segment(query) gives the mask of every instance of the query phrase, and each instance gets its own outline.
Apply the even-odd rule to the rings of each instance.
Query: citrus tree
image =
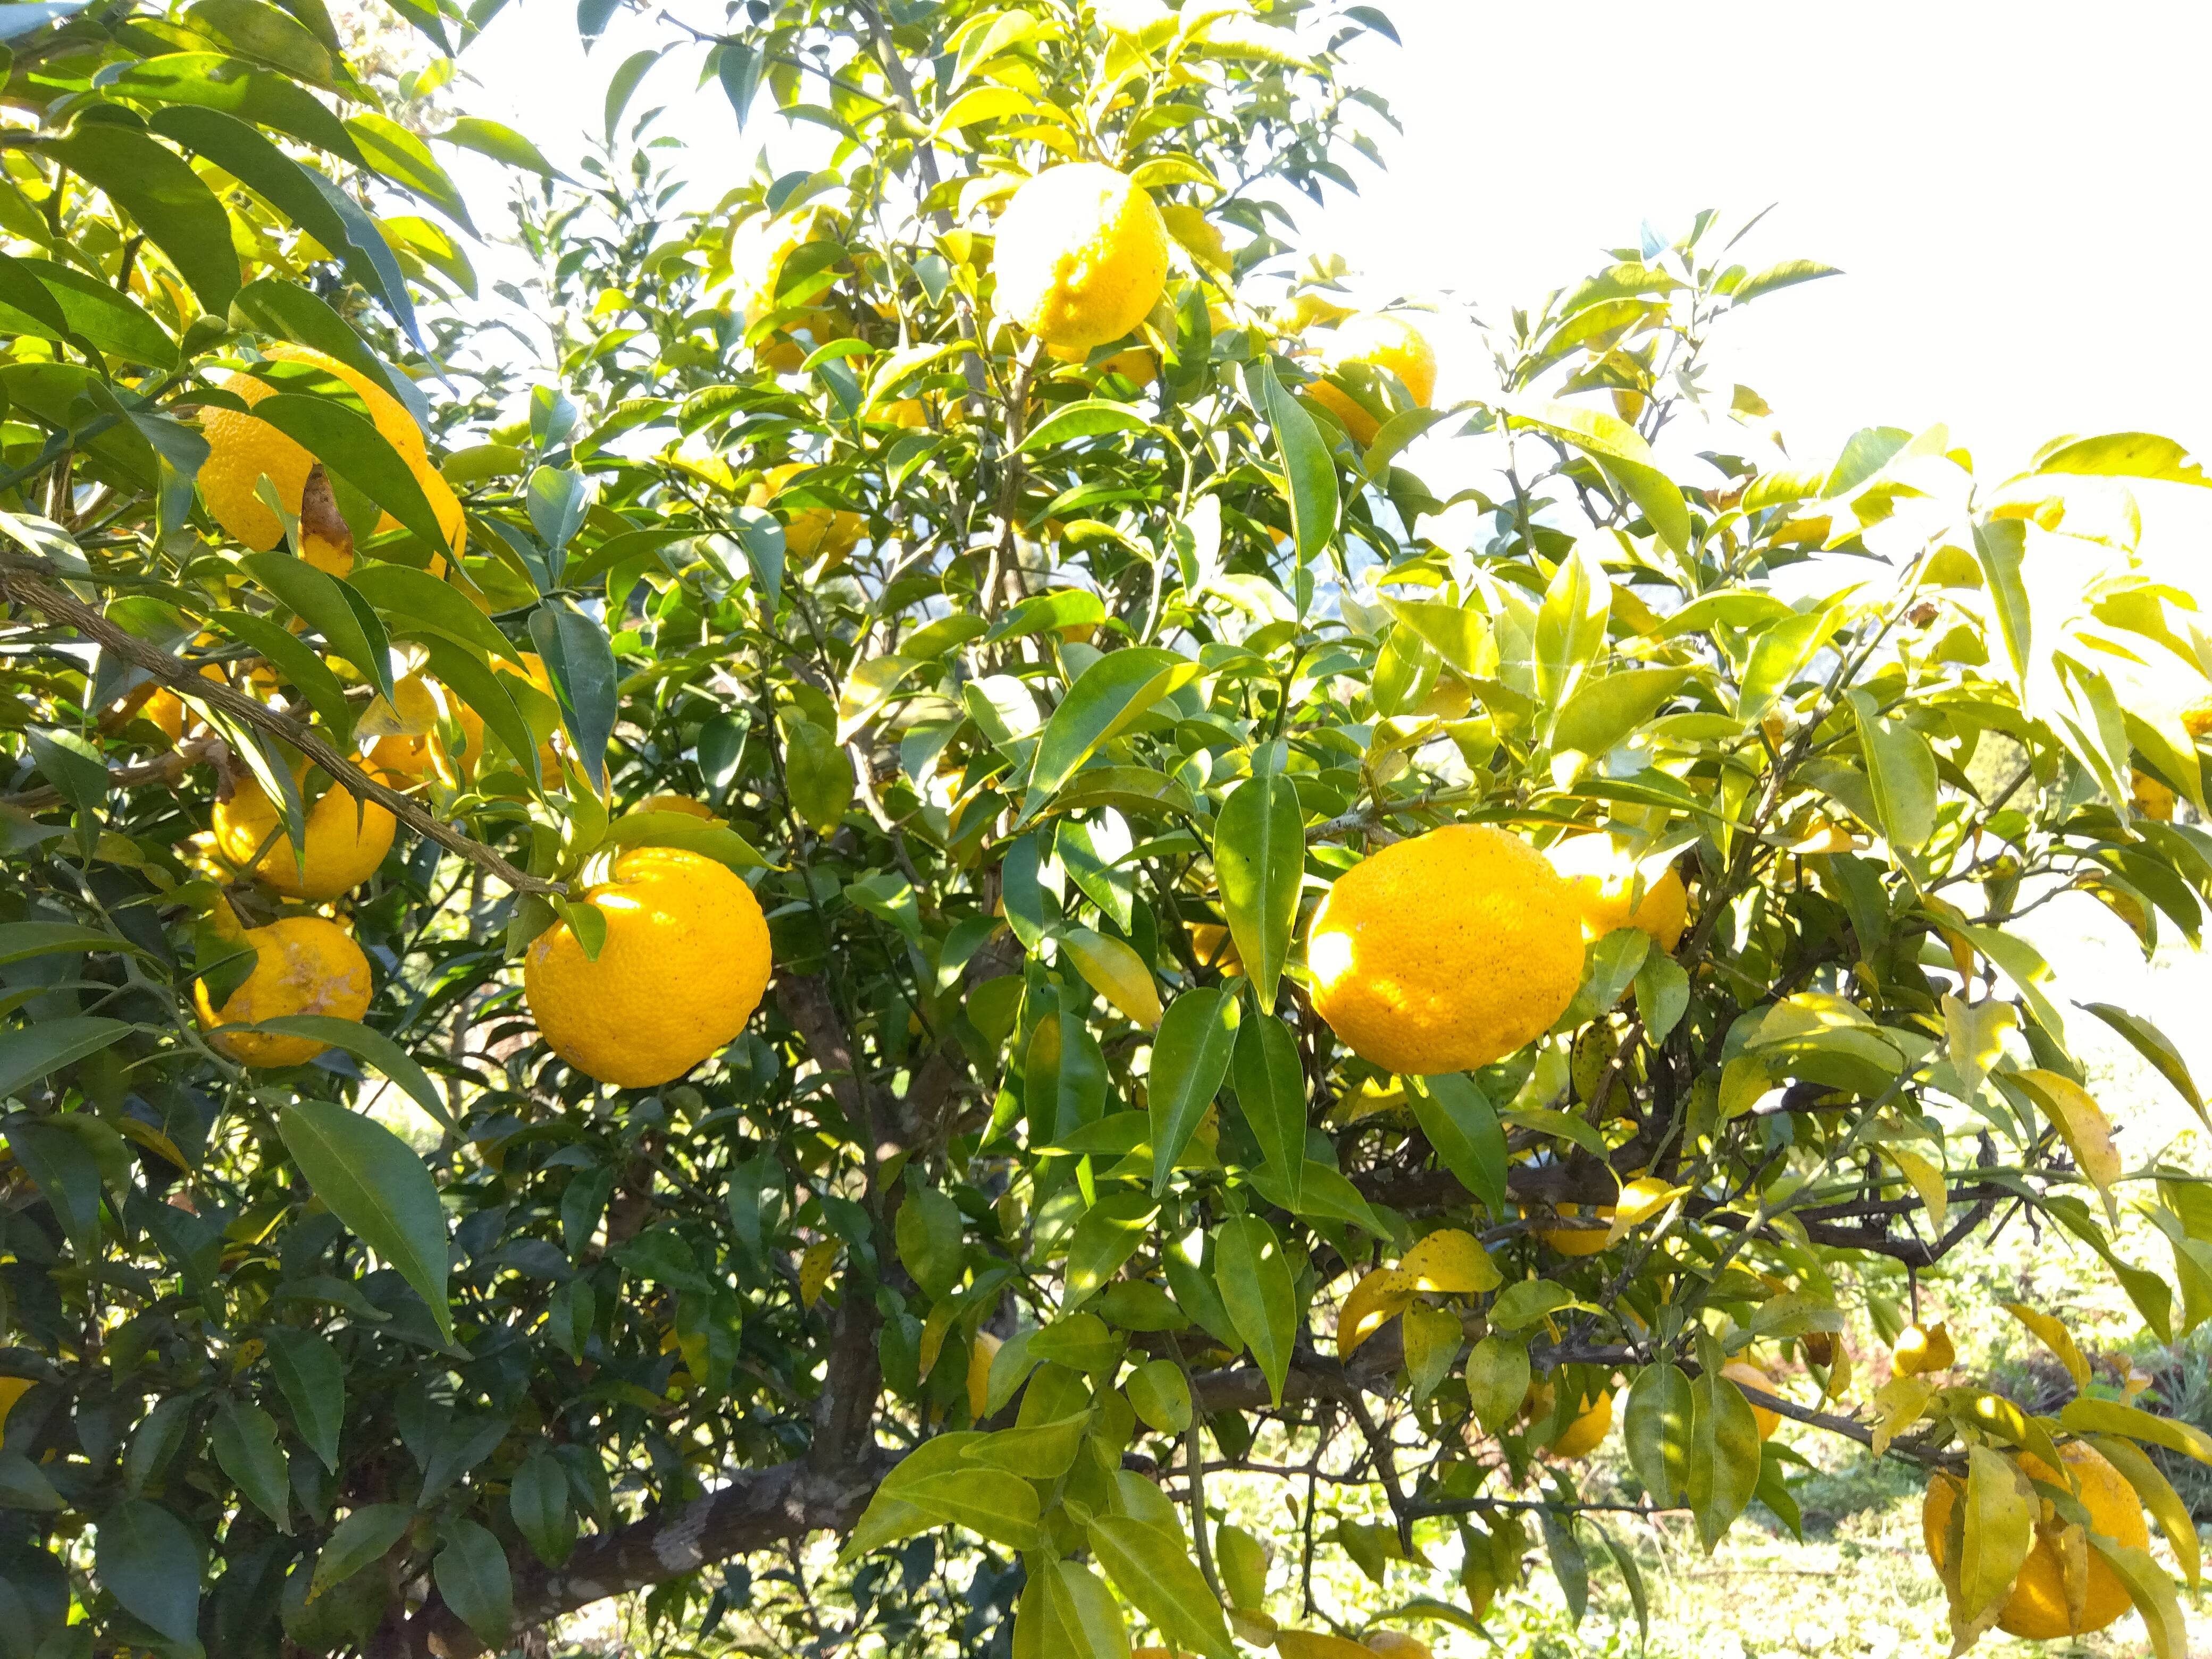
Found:
[[[3,6],[0,753],[0,1096],[6,1099],[0,1655],[496,1651],[613,1595],[704,1642],[736,1615],[789,1647],[1123,1656],[1133,1638],[1207,1656],[1396,1653],[1486,1613],[1543,1557],[1579,1617],[1594,1571],[1644,1590],[1607,1509],[1686,1510],[1710,1549],[1753,1501],[1794,1522],[1791,1438],[1840,1435],[1928,1471],[1927,1543],[1957,1634],[2071,1635],[2139,1612],[2160,1656],[2187,1642],[2146,1515],[2193,1583],[2196,1534],[2143,1445],[2212,1456],[2039,1308],[2009,1309],[2071,1374],[2071,1398],[2015,1402],[1960,1370],[1948,1328],[1917,1319],[1917,1275],[2033,1224],[2080,1241],[2164,1340],[2212,1312],[2212,1209],[2194,1175],[2128,1141],[2083,1085],[2083,1028],[2114,1029],[2201,1115],[2199,1091],[2167,1037],[2051,973],[2012,919],[2062,897],[2196,940],[2212,881],[2200,744],[2212,649],[2189,595],[2141,574],[2130,479],[2206,483],[2177,444],[2139,433],[2069,439],[1987,473],[1945,434],[1870,428],[1814,465],[1765,443],[1756,393],[1717,392],[1702,353],[1729,314],[1825,269],[1745,265],[1708,214],[1492,329],[1496,389],[1439,407],[1428,315],[1349,311],[1336,264],[1297,259],[1288,202],[1338,183],[1385,112],[1343,64],[1388,20],[1365,4],[751,3],[611,69],[605,146],[575,180],[495,122],[421,113],[495,6],[400,5],[422,40],[403,85],[356,79],[319,0]],[[740,180],[628,111],[648,70],[828,132],[821,169]],[[519,370],[518,331],[469,303],[477,220],[439,158],[454,146],[507,163],[553,360]],[[1432,1564],[1435,1593],[1360,1629],[1314,1600],[1316,1554]],[[1258,1538],[1208,1508],[1223,1471],[1284,1481],[1281,1531]],[[1581,1461],[1618,1429],[1632,1484],[1586,1495]],[[1433,495],[1412,460],[1480,485]]]

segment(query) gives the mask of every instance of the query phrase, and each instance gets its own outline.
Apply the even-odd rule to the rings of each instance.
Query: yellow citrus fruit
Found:
[[[1217,969],[1225,975],[1239,975],[1243,971],[1241,957],[1226,927],[1219,923],[1195,922],[1188,926],[1194,952],[1200,965]]]
[[[2172,821],[2176,802],[2175,792],[2157,777],[2139,769],[2132,769],[2130,777],[2130,806],[2138,815],[2161,822]]]
[[[1529,844],[1495,827],[1454,824],[1383,848],[1340,878],[1315,915],[1307,941],[1316,1009],[1341,1040],[1364,1060],[1397,1073],[1424,1075],[1474,1069],[1514,1052],[1547,1030],[1571,1002],[1582,978],[1583,948],[1572,890]]]
[[[441,711],[439,699],[432,686],[420,674],[410,674],[397,679],[390,708],[400,729],[377,737],[364,755],[385,771],[410,779],[421,778],[434,764],[435,732]]]
[[[857,513],[823,507],[803,507],[782,514],[787,552],[798,562],[810,562],[819,556],[827,568],[841,562],[860,540],[865,528],[864,520]],[[748,495],[747,505],[764,508],[800,475],[815,470],[809,463],[793,462],[770,468]]]
[[[325,1051],[328,1045],[307,1037],[252,1032],[223,1033],[220,1028],[296,1015],[322,1015],[357,1021],[368,1008],[371,993],[370,965],[356,941],[337,924],[318,916],[289,917],[243,933],[241,941],[258,953],[252,971],[218,1010],[213,1007],[204,981],[195,982],[195,1004],[201,1025],[211,1032],[213,1045],[247,1065],[269,1067],[303,1065]]]
[[[980,1424],[987,1416],[988,1409],[988,1382],[992,1364],[1001,1346],[1001,1339],[990,1333],[979,1331],[971,1347],[966,1383],[972,1419]]]
[[[611,880],[589,890],[584,898],[605,919],[605,938],[596,960],[590,960],[565,921],[541,934],[527,949],[524,975],[526,999],[544,1040],[568,1064],[599,1080],[623,1087],[647,1087],[681,1077],[738,1035],[763,994],[771,968],[769,937],[761,908],[750,889],[722,864],[678,848],[642,848],[626,852],[616,861]]]
[[[3,1425],[14,1406],[33,1385],[30,1379],[10,1376],[0,1377],[0,1425]]]
[[[173,746],[181,739],[186,711],[183,703],[175,693],[164,687],[155,690],[140,708],[138,715],[161,731]]]
[[[283,524],[258,495],[258,479],[266,475],[288,512],[298,514],[314,459],[305,447],[269,423],[249,414],[209,406],[202,415],[202,432],[210,448],[197,480],[209,510],[227,533],[255,550],[269,550],[283,539]],[[312,366],[343,381],[361,398],[377,430],[407,464],[429,501],[451,550],[457,556],[465,544],[465,523],[459,502],[430,462],[422,433],[405,408],[381,386],[350,366],[309,348],[278,342],[264,348],[264,357]],[[226,376],[222,386],[252,406],[276,392],[270,383],[248,373]],[[331,547],[318,564],[349,564],[350,557]],[[380,520],[379,532],[398,527],[388,514]]]
[[[1747,1361],[1739,1359],[1727,1363],[1722,1369],[1721,1375],[1742,1386],[1771,1394],[1778,1392],[1773,1381],[1765,1372]],[[1781,1422],[1780,1413],[1755,1401],[1747,1401],[1757,1425],[1759,1439],[1763,1442],[1771,1437]]]
[[[1094,162],[1054,167],[1022,185],[997,222],[996,309],[1051,345],[1086,349],[1122,337],[1152,310],[1164,289],[1169,258],[1169,232],[1149,193],[1109,167]]]
[[[2212,695],[2194,701],[2182,709],[2180,716],[2183,726],[2192,738],[2201,739],[2212,735]]]
[[[1553,1456],[1562,1460],[1580,1458],[1589,1455],[1602,1443],[1611,1428],[1613,1419],[1613,1397],[1608,1390],[1589,1402],[1550,1447]]]
[[[1577,1258],[1596,1255],[1605,1249],[1608,1233],[1606,1228],[1565,1227],[1537,1229],[1537,1237],[1561,1255]],[[1568,1202],[1554,1206],[1557,1215],[1564,1218],[1576,1218],[1581,1214],[1579,1206]],[[1598,1206],[1590,1212],[1595,1219],[1610,1224],[1616,1212],[1610,1206]]]
[[[1407,1632],[1390,1630],[1371,1632],[1364,1638],[1363,1644],[1370,1651],[1388,1659],[1433,1659],[1432,1650],[1426,1643]]]
[[[304,857],[297,856],[283,827],[280,814],[256,779],[243,776],[230,800],[216,803],[211,818],[216,853],[234,869],[248,869],[282,894],[308,900],[331,899],[356,887],[376,871],[392,845],[397,823],[389,811],[372,802],[359,801],[342,787],[332,784],[307,811]],[[305,763],[295,769],[295,778],[305,777]]]
[[[1435,353],[1425,336],[1403,313],[1358,313],[1339,325],[1323,349],[1324,365],[1333,372],[1356,364],[1394,373],[1405,386],[1416,407],[1430,407],[1437,376]],[[1343,422],[1354,441],[1364,447],[1374,442],[1381,423],[1361,404],[1330,383],[1317,380],[1306,388],[1310,395]]]
[[[1158,361],[1151,349],[1133,346],[1109,356],[1097,366],[1101,374],[1118,374],[1140,387],[1149,386],[1158,377]],[[1090,354],[1089,348],[1048,346],[1048,354],[1058,361],[1079,364],[1087,362]]]
[[[660,793],[641,799],[632,810],[638,812],[666,812],[682,814],[712,822],[719,821],[711,808],[692,798],[672,793]]]
[[[1656,880],[1645,882],[1640,901],[1631,906],[1630,896],[1637,883],[1635,860],[1618,849],[1608,833],[1575,835],[1549,848],[1547,856],[1554,870],[1573,885],[1584,940],[1595,940],[1616,929],[1632,927],[1644,932],[1666,952],[1675,949],[1686,922],[1686,891],[1680,874],[1671,866]]]
[[[1901,1332],[1893,1351],[1893,1368],[1899,1375],[1910,1376],[1948,1369],[1957,1362],[1954,1347],[1945,1322],[1929,1328],[1911,1325]]]
[[[2051,1640],[2100,1630],[2126,1614],[2132,1604],[2124,1583],[2096,1552],[2088,1551],[2087,1580],[2081,1617],[2077,1622],[2069,1607],[2060,1552],[2040,1531],[1997,1618],[2000,1629],[2030,1640]],[[2124,1475],[2086,1443],[2076,1441],[2063,1445],[2059,1452],[2096,1532],[2124,1546],[2147,1548],[2149,1536],[2140,1501]],[[1940,1473],[1931,1478],[1923,1506],[1923,1540],[1932,1564],[1947,1578],[1946,1534],[1961,1486],[1955,1476]],[[2038,1458],[2024,1455],[2016,1461],[2030,1478],[2063,1490],[2069,1481]],[[2051,1519],[2052,1506],[2043,1503],[2044,1519]]]

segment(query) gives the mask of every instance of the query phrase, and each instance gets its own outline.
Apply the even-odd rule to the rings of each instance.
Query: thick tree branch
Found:
[[[32,607],[67,625],[163,683],[292,745],[356,798],[374,802],[417,833],[480,866],[517,891],[566,895],[564,885],[524,873],[494,849],[462,834],[341,755],[313,727],[268,708],[222,683],[202,678],[191,665],[133,635],[25,568],[26,561],[0,556],[0,596]]]

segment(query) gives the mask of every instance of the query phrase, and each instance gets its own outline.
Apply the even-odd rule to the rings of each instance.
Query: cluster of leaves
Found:
[[[559,179],[526,138],[467,117],[441,135],[538,177],[520,214],[562,357],[512,426],[439,383],[447,359],[505,354],[441,308],[474,275],[447,228],[386,208],[403,191],[473,234],[434,155],[347,71],[319,5],[203,0],[173,19],[106,7],[15,33],[0,185],[5,740],[0,1076],[9,1146],[0,1516],[0,1653],[469,1650],[619,1590],[686,1629],[748,1617],[787,1644],[1121,1656],[1131,1612],[1178,1646],[1228,1658],[1233,1635],[1300,1655],[1261,1542],[1208,1519],[1205,1474],[1252,1464],[1260,1436],[1387,1498],[1389,1528],[1295,1505],[1304,1535],[1373,1570],[1456,1534],[1467,1595],[1407,1616],[1475,1624],[1540,1534],[1577,1612],[1601,1528],[1550,1444],[1623,1374],[1630,1460],[1650,1503],[1692,1509],[1710,1546],[1755,1498],[1788,1516],[1790,1452],[1760,1437],[1727,1359],[1802,1360],[1822,1403],[1759,1402],[1968,1478],[1959,1627],[1986,1625],[2026,1550],[2021,1489],[1992,1464],[2071,1434],[2212,1449],[2102,1384],[2046,1316],[2021,1315],[2074,1365],[2080,1397],[2042,1419],[1983,1389],[1903,1376],[1853,1403],[1849,1315],[1894,1336],[1897,1282],[2031,1214],[2096,1250],[2161,1338],[2212,1313],[2212,1209],[2185,1171],[2121,1156],[2070,1047],[2083,1015],[2112,1024],[2202,1113],[2172,1044],[2125,1010],[2069,1005],[2009,921],[2066,891],[2197,939],[2212,847],[2143,785],[2205,806],[2197,732],[2147,664],[2212,678],[2191,599],[2137,574],[2126,477],[2204,483],[2175,445],[2137,434],[2063,441],[1995,485],[1942,434],[1868,429],[1824,465],[1710,453],[1702,488],[1670,476],[1651,441],[1686,412],[1761,418],[1755,393],[1707,388],[1701,347],[1728,313],[1822,270],[1733,264],[1709,215],[1510,319],[1489,397],[1427,410],[1388,374],[1335,377],[1381,423],[1364,447],[1312,397],[1309,324],[1338,313],[1325,267],[1285,292],[1282,188],[1317,192],[1358,145],[1342,51],[1388,22],[1367,6],[746,4],[717,36],[670,43],[746,118],[761,99],[837,134],[834,162],[685,207],[686,158],[620,126],[654,52],[616,69],[592,181]],[[1682,872],[1694,920],[1671,951],[1632,928],[1593,941],[1580,994],[1547,1039],[1474,1075],[1391,1077],[1345,1053],[1312,1010],[1301,919],[1371,846],[1462,822],[1613,832],[1649,873]],[[412,666],[483,720],[504,762],[422,782],[391,859],[342,908],[376,969],[376,1000],[315,1066],[251,1072],[204,1041],[191,990],[234,951],[208,919],[289,908],[206,854],[211,801],[250,773],[298,837],[315,787],[385,788],[351,757]],[[619,847],[687,845],[745,872],[769,917],[778,980],[753,1028],[680,1085],[610,1091],[535,1042],[512,961]],[[1182,251],[1135,357],[1052,360],[992,313],[991,213],[1029,172],[1067,157],[1111,161],[1156,192]],[[244,406],[221,377],[243,368],[280,386],[253,408],[323,463],[356,547],[349,574],[229,547],[194,497],[198,410]],[[427,501],[345,385],[255,357],[278,339],[311,345],[392,389],[445,439],[471,550],[449,562]],[[1496,465],[1492,488],[1440,501],[1404,462],[1448,432]],[[2172,1589],[2146,1554],[2104,1539],[2165,1654],[2181,1650]],[[2193,1577],[2193,1537],[2148,1461],[2119,1453]],[[2124,1197],[2172,1242],[2170,1273],[2119,1254]],[[446,54],[485,19],[403,7]],[[795,1546],[817,1528],[849,1534],[827,1582]],[[179,743],[144,718],[159,688],[201,724]],[[366,1111],[375,1100],[434,1122],[413,1149]],[[672,790],[709,804],[715,824],[635,805]],[[1608,1208],[1601,1249],[1556,1248]]]

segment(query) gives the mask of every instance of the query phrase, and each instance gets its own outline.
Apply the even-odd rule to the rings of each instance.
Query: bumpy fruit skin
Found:
[[[765,989],[772,965],[769,934],[759,904],[743,881],[715,860],[682,849],[648,847],[627,852],[615,864],[611,882],[592,888],[585,896],[606,919],[606,938],[596,961],[587,959],[567,923],[559,923],[532,942],[525,957],[525,997],[546,1042],[568,1065],[601,1081],[623,1087],[648,1087],[680,1077],[732,1041],[743,1029]]]
[[[1614,1408],[1613,1395],[1607,1391],[1589,1403],[1553,1443],[1550,1450],[1554,1458],[1564,1460],[1579,1459],[1591,1454],[1603,1441],[1613,1425]]]
[[[1609,834],[1577,835],[1553,846],[1546,854],[1553,869],[1574,886],[1584,940],[1594,941],[1619,928],[1633,927],[1649,934],[1662,951],[1674,951],[1686,923],[1686,890],[1680,874],[1671,867],[1657,878],[1645,883],[1641,901],[1632,908],[1629,897],[1637,880],[1634,861],[1617,849]]]
[[[254,778],[246,777],[228,801],[217,803],[211,816],[216,847],[220,856],[235,869],[249,869],[280,893],[313,902],[333,898],[361,884],[380,866],[393,842],[397,822],[387,810],[370,801],[357,801],[346,789],[333,785],[307,811],[303,858],[296,857],[276,807]]]
[[[1394,373],[1405,386],[1416,407],[1430,407],[1437,375],[1435,353],[1425,336],[1407,317],[1395,313],[1360,313],[1342,323],[1324,347],[1324,362],[1332,370],[1358,363]],[[1355,441],[1364,447],[1373,443],[1381,422],[1358,403],[1327,381],[1316,380],[1304,388],[1310,397],[1338,416]]]
[[[301,1014],[324,1015],[358,1021],[368,1008],[371,994],[370,966],[356,940],[337,924],[318,916],[289,917],[242,933],[242,942],[258,953],[250,974],[218,1010],[213,1007],[204,981],[196,982],[194,995],[198,1018],[215,1047],[251,1066],[277,1067],[304,1064],[325,1051],[328,1045],[306,1037],[251,1032],[225,1033],[219,1028]]]
[[[1547,1030],[1571,1000],[1583,976],[1583,946],[1572,891],[1534,849],[1507,832],[1488,826],[1454,825],[1383,848],[1340,878],[1313,918],[1307,945],[1316,1010],[1340,1039],[1364,1060],[1397,1073],[1424,1075],[1473,1069],[1511,1054]]]
[[[197,477],[207,507],[227,533],[257,551],[276,547],[283,534],[282,523],[257,494],[258,478],[266,474],[288,511],[297,514],[314,460],[306,448],[264,421],[238,411],[210,407],[202,413],[202,430],[210,451]],[[280,343],[269,345],[263,355],[273,360],[311,365],[342,380],[360,396],[377,430],[408,465],[428,500],[452,552],[457,556],[465,543],[464,510],[430,460],[421,430],[398,400],[357,370],[310,348]],[[249,373],[226,376],[222,386],[252,406],[277,389]],[[350,564],[350,555],[313,538],[312,561],[341,576]],[[386,514],[380,521],[379,532],[398,528],[398,521]]]
[[[1164,291],[1169,266],[1169,232],[1148,193],[1114,170],[1093,162],[1054,166],[1021,185],[998,222],[996,247],[997,309],[1052,346],[1086,349],[1121,338],[1152,312]]]
[[[1771,1394],[1776,1392],[1773,1379],[1749,1362],[1739,1359],[1729,1362],[1722,1368],[1721,1375],[1742,1386]],[[1779,1426],[1780,1413],[1755,1401],[1747,1401],[1757,1425],[1759,1439],[1764,1442],[1771,1438]]]
[[[2050,1640],[2101,1630],[2125,1614],[2133,1605],[2123,1583],[2095,1550],[2088,1551],[2086,1590],[2081,1621],[2075,1623],[2068,1606],[2060,1555],[2049,1539],[2039,1535],[1997,1619],[2001,1630],[2030,1640]],[[2148,1547],[2148,1533],[2140,1501],[2120,1472],[2087,1443],[2076,1440],[2060,1448],[2060,1458],[2080,1487],[2078,1494],[2098,1533],[2124,1546]],[[1955,1477],[1939,1473],[1931,1479],[1923,1505],[1923,1541],[1938,1574],[1948,1576],[1944,1553],[1948,1526],[1960,1488]],[[2069,1481],[2040,1460],[2023,1454],[2017,1461],[2030,1478],[2063,1489]],[[2051,1505],[2044,1503],[2044,1520],[2051,1519]]]
[[[782,513],[787,551],[802,563],[820,557],[827,568],[841,563],[861,538],[866,526],[860,514],[820,507],[805,507]],[[748,495],[747,505],[766,508],[797,476],[815,470],[810,463],[793,462],[770,468]]]

